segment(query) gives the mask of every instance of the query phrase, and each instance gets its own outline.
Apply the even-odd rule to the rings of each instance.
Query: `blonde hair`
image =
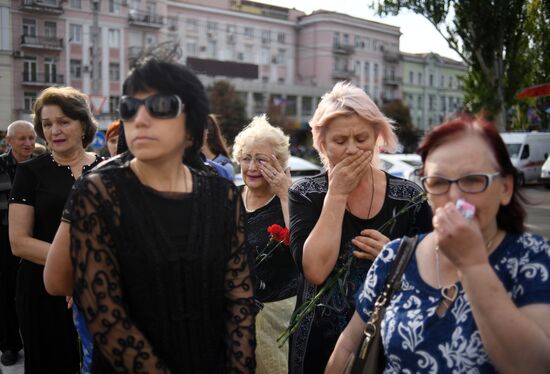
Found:
[[[389,152],[393,152],[397,145],[397,138],[394,132],[393,121],[384,115],[377,106],[363,90],[356,86],[346,82],[337,82],[330,92],[324,94],[312,118],[309,123],[312,130],[313,146],[317,150],[324,165],[328,168],[328,160],[321,146],[326,130],[326,125],[331,121],[337,117],[344,116],[356,115],[364,119],[367,125],[373,126],[377,135],[376,145],[374,150],[375,156],[373,159],[376,164],[378,158],[377,156],[380,147]]]
[[[268,142],[273,148],[276,157],[284,170],[287,166],[290,155],[289,146],[289,136],[285,135],[281,129],[270,124],[265,114],[258,116],[254,117],[250,123],[236,136],[233,147],[233,158],[239,161],[246,147],[257,142]]]

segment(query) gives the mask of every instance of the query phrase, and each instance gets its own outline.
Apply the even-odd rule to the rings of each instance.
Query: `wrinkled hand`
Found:
[[[273,155],[270,157],[272,158],[271,163],[261,162],[259,168],[261,173],[264,178],[269,184],[271,188],[272,192],[280,198],[288,195],[288,190],[292,182],[290,172],[290,168],[283,169],[276,157]]]
[[[477,265],[487,263],[488,259],[488,255],[478,221],[476,220],[469,221],[460,213],[453,203],[449,202],[443,207],[437,208],[433,217],[433,225],[436,236],[436,242],[439,248],[458,270]]]
[[[369,260],[373,261],[381,251],[384,246],[390,241],[390,239],[376,230],[370,229],[366,229],[361,231],[360,235],[355,237],[351,242],[358,250],[354,251],[353,254],[356,258]]]
[[[373,155],[371,151],[364,151],[360,150],[354,154],[346,157],[333,167],[329,168],[329,189],[332,194],[339,195],[348,195],[358,184],[368,170]]]

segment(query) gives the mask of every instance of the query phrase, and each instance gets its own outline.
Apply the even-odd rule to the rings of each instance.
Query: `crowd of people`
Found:
[[[385,288],[404,237],[416,237],[415,246],[383,315],[378,333],[382,343],[381,371],[388,373],[417,372],[542,373],[550,371],[550,241],[526,231],[524,206],[515,170],[497,130],[491,124],[470,115],[461,115],[434,128],[423,140],[418,151],[422,159],[422,187],[379,169],[378,151],[395,149],[397,142],[393,124],[363,90],[348,83],[337,83],[320,101],[310,122],[314,147],[326,171],[293,182],[288,164],[291,148],[288,136],[264,115],[253,118],[236,137],[230,151],[222,135],[217,117],[210,113],[205,89],[195,74],[182,64],[149,57],[138,63],[124,82],[118,119],[106,131],[108,160],[86,150],[98,128],[84,94],[70,87],[51,87],[41,92],[33,109],[33,122],[16,121],[7,128],[8,152],[0,156],[0,208],[2,216],[0,287],[0,336],[1,364],[15,364],[23,348],[25,374],[126,373],[337,373],[362,372],[357,358],[366,329],[379,307],[377,300]],[[38,156],[34,153],[37,136],[45,140],[48,151]],[[233,160],[239,166],[244,184],[235,187]],[[468,203],[472,217],[465,216],[456,202]]]

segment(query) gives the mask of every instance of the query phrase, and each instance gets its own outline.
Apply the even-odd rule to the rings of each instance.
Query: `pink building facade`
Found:
[[[14,73],[13,118],[27,118],[35,98],[41,90],[50,85],[70,85],[94,97],[100,125],[103,129],[115,118],[123,80],[136,58],[162,43],[179,45],[182,53],[181,61],[195,69],[206,86],[217,80],[229,80],[246,102],[246,109],[249,116],[266,112],[271,105],[279,105],[296,127],[305,129],[320,97],[338,81],[347,80],[363,88],[379,103],[401,97],[401,86],[399,44],[400,28],[332,12],[320,11],[307,15],[300,11],[242,0],[167,1],[163,0],[99,0],[97,49],[93,45],[93,0],[12,0],[13,69]],[[99,74],[94,77],[94,60]]]

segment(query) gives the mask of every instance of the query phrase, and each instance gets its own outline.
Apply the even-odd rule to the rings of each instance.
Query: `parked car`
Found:
[[[545,187],[550,189],[550,157],[548,157],[543,165],[541,169],[541,176],[540,174],[541,181]]]
[[[550,154],[550,133],[528,132],[516,133],[500,133],[507,147],[512,163],[518,170],[520,174],[520,184],[538,180],[541,175],[541,169],[543,164]]]
[[[414,154],[386,154],[382,153],[379,155],[380,163],[380,168],[392,175],[413,181],[420,185],[421,183],[418,175],[418,171],[422,164],[420,155]]]
[[[309,161],[295,156],[291,156],[288,161],[288,165],[291,171],[291,177],[293,182],[306,176],[311,176],[316,175],[320,173],[324,170],[322,166],[317,165]],[[244,184],[241,173],[235,174],[234,183],[238,186]]]

